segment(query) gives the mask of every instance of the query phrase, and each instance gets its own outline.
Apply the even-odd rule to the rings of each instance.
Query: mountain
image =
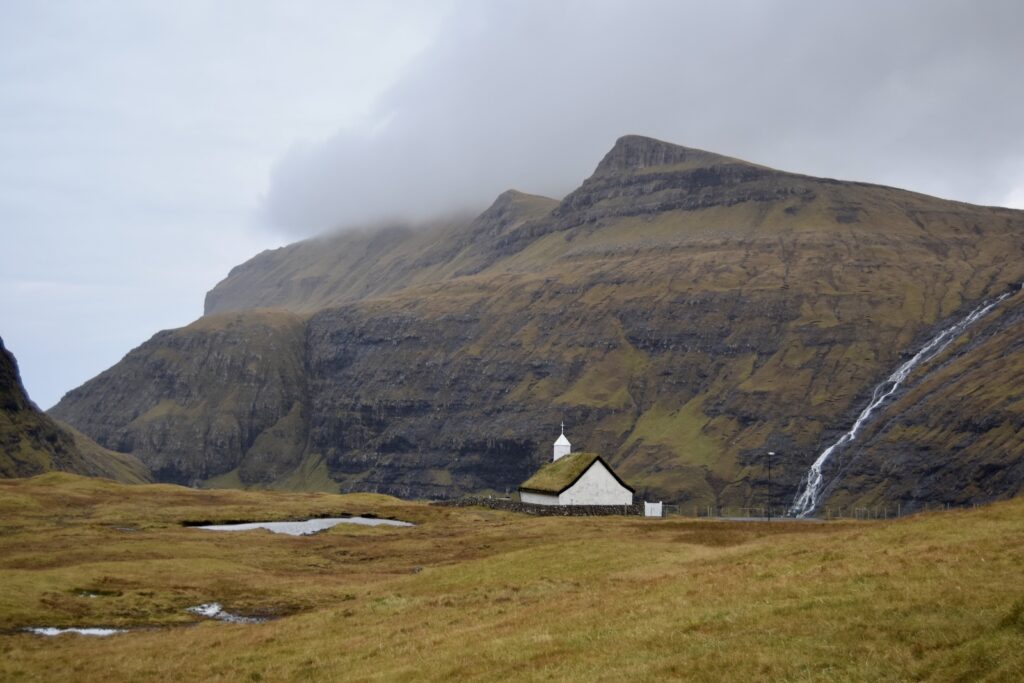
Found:
[[[37,408],[27,395],[21,381],[16,360],[0,340],[0,477],[27,477],[53,470],[61,470],[84,475],[105,477],[128,483],[142,483],[150,480],[147,470],[134,456],[109,451],[71,427],[59,424]]]
[[[206,296],[206,315],[264,307],[281,308],[300,313],[310,313],[349,301],[381,295],[414,285],[478,272],[484,268],[506,234],[519,228],[528,221],[541,218],[558,205],[555,200],[510,190],[502,194],[488,210],[474,220],[455,220],[414,228],[403,224],[311,239],[260,254],[236,268]]]
[[[816,454],[849,427],[878,382],[936,330],[979,303],[1024,281],[1024,211],[964,204],[888,187],[800,175],[638,136],[620,138],[587,180],[560,202],[510,191],[474,220],[455,220],[416,230],[396,226],[375,232],[341,233],[263,253],[235,269],[207,295],[206,316],[188,327],[158,334],[115,366],[67,395],[51,412],[112,449],[137,454],[161,480],[187,483],[378,491],[404,496],[445,497],[471,491],[512,489],[547,459],[561,418],[576,448],[600,452],[641,495],[698,505],[762,505],[768,494],[765,452],[774,450],[772,503],[787,506]],[[900,395],[894,407],[907,429],[885,412],[886,427],[850,451],[829,491],[847,504],[886,499],[980,501],[1019,491],[1019,473],[1005,472],[961,496],[957,467],[1007,468],[1024,453],[1018,434],[1023,409],[1010,374],[997,370],[1015,351],[1010,327],[922,369],[929,377]],[[1014,435],[1000,442],[952,439],[973,418]],[[966,402],[956,386],[926,392],[938,362],[962,386],[988,382]],[[916,447],[932,449],[927,464],[946,472],[915,492],[924,461],[901,455]],[[928,426],[927,419],[972,410],[958,422]],[[1020,295],[1004,301],[999,313],[1016,312]]]
[[[841,464],[840,476],[835,477],[829,497],[833,504],[866,507],[898,501],[913,507],[938,503],[961,505],[1019,494],[1024,486],[1024,307],[1019,294],[1010,306],[997,308],[968,331],[962,338],[912,377],[911,386],[897,398],[881,419],[870,425],[863,437],[863,445],[849,453]]]

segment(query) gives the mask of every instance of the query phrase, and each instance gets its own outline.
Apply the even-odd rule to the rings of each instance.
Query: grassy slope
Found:
[[[114,372],[106,371],[87,384],[99,399],[103,409],[93,411],[97,439],[118,449],[133,452],[149,465],[158,480],[191,481],[201,476],[213,456],[222,469],[238,469],[242,480],[269,471],[272,475],[288,471],[300,463],[305,437],[302,432],[302,388],[303,317],[289,312],[260,310],[203,317],[184,328],[160,333],[124,359]],[[185,461],[197,476],[179,478],[177,469]],[[206,442],[217,443],[215,454],[203,453]],[[117,423],[111,416],[131,416],[125,423]],[[53,410],[59,418],[72,419]],[[81,388],[69,393],[73,397]]]
[[[88,476],[103,477],[127,483],[141,483],[153,481],[148,470],[135,456],[106,449],[69,425],[47,418],[42,413],[35,416],[21,414],[16,417],[0,414],[0,433],[5,444],[5,450],[0,455],[0,476],[7,477],[26,476],[53,470],[67,471]]]
[[[59,421],[55,421],[62,429],[70,434],[80,455],[80,464],[74,469],[69,470],[71,473],[108,478],[124,483],[149,483],[153,481],[151,474],[142,462],[133,455],[109,450],[103,447],[73,427]]]
[[[141,483],[153,480],[145,467],[135,456],[106,449],[72,427],[51,418],[37,408],[29,398],[22,384],[15,358],[4,346],[0,338],[0,477],[25,477],[53,470],[61,470],[89,476],[105,477],[128,483]]]
[[[1010,680],[1020,675],[1024,660],[1024,501],[881,523],[735,524],[679,519],[658,521],[633,518],[529,518],[475,509],[441,509],[379,496],[195,491],[165,485],[131,487],[51,473],[34,479],[0,482],[0,625],[0,678],[7,680],[490,680],[508,678],[583,680],[686,678],[701,680]],[[338,512],[372,512],[416,521],[415,529],[336,528],[313,538],[288,538],[260,532],[222,536],[178,526],[179,520],[289,517]],[[15,631],[22,626],[41,625],[159,626],[102,640],[66,636],[51,640]],[[282,615],[259,626],[196,622],[183,608],[214,599],[239,612]]]

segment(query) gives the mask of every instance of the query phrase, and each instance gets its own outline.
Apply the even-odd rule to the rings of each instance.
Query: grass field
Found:
[[[1024,500],[884,522],[798,523],[731,523],[674,518],[534,518],[475,508],[443,508],[378,496],[194,490],[165,485],[127,486],[60,473],[0,482],[0,680],[106,681],[455,680],[545,679],[564,680],[1020,680],[1024,675]],[[416,522],[413,528],[339,526],[315,536],[294,538],[262,532],[224,534],[183,527],[180,522],[294,518],[341,513],[381,515]],[[104,639],[67,635],[49,639],[21,631],[28,626],[102,626],[138,629]],[[263,624],[230,624],[199,619],[185,609],[214,600],[232,612],[273,617]]]

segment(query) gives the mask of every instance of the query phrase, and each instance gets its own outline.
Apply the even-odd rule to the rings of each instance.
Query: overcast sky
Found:
[[[455,209],[482,208],[507,187],[559,197],[583,180],[619,135],[635,132],[803,173],[878,182],[962,200],[1024,208],[1024,136],[1021,132],[1024,4],[1015,0],[844,2],[778,0],[694,2],[267,2],[258,0],[207,2],[38,2],[0,1],[0,335],[19,359],[30,395],[44,408],[162,328],[181,326],[201,315],[203,294],[233,267],[259,251],[330,228],[394,218],[420,219]]]

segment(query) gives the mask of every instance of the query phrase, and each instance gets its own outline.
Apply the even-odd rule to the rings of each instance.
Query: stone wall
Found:
[[[479,506],[488,508],[541,516],[590,516],[631,515],[642,516],[644,512],[643,502],[636,502],[630,505],[540,505],[521,502],[506,498],[496,498],[468,496],[456,500],[440,501],[433,503],[437,505],[459,507]]]

